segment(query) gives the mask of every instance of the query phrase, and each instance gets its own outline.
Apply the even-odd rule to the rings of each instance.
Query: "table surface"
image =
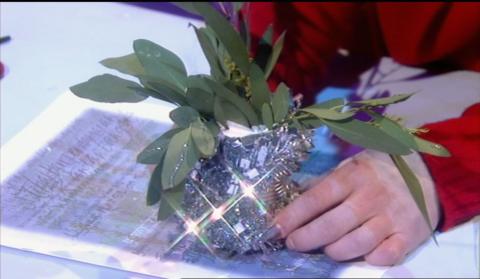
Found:
[[[97,74],[114,72],[96,63],[104,58],[124,55],[132,52],[132,41],[139,38],[152,40],[174,51],[187,62],[188,73],[208,73],[208,65],[202,54],[192,29],[187,27],[189,22],[201,24],[197,21],[157,11],[120,3],[0,3],[0,36],[10,35],[13,40],[0,46],[0,60],[6,67],[6,73],[0,84],[1,142],[2,146],[23,128],[71,85],[81,82]],[[408,257],[403,264],[386,270],[383,277],[479,277],[479,223],[470,222],[449,232],[438,235],[439,248],[429,241]],[[147,276],[14,249],[1,246],[1,278],[152,278]],[[459,107],[449,113],[448,109],[428,110],[411,110],[422,114],[422,121],[438,120],[458,115],[467,104],[480,99],[480,74],[460,71],[413,82],[401,82],[381,85],[409,91],[422,87],[431,88],[418,97],[419,106],[427,104],[437,89],[456,92],[455,99],[446,100],[441,104],[446,108]],[[418,120],[409,120],[413,124],[418,125]],[[465,90],[458,90],[458,84],[462,85]],[[28,261],[28,270],[24,267]],[[399,105],[398,112],[403,109]]]

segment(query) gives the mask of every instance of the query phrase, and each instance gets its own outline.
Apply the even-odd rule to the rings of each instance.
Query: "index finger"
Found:
[[[341,202],[347,198],[351,191],[351,188],[348,183],[342,183],[340,180],[340,176],[335,172],[323,178],[316,178],[309,183],[313,183],[313,187],[302,194],[277,214],[274,219],[274,223],[280,231],[281,235],[280,237],[284,238],[293,231]]]

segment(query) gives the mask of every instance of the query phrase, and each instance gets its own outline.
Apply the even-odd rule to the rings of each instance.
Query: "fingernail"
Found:
[[[282,235],[280,225],[276,224],[273,224],[272,226],[267,229],[264,233],[262,238],[266,240],[265,241],[271,240],[275,240],[281,237]]]
[[[286,243],[287,247],[292,250],[295,250],[295,246],[293,240],[291,238],[287,238]]]

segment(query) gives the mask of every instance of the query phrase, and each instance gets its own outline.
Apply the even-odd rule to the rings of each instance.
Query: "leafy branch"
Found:
[[[430,224],[426,210],[420,185],[401,156],[417,151],[439,156],[449,156],[448,151],[440,145],[429,142],[416,136],[417,130],[404,128],[401,123],[390,117],[378,114],[373,110],[378,107],[386,106],[407,100],[412,95],[402,94],[390,97],[345,103],[343,99],[336,99],[302,108],[296,105],[291,90],[282,82],[272,93],[267,81],[281,54],[286,33],[282,33],[277,40],[273,41],[272,27],[267,28],[261,40],[256,57],[250,57],[250,38],[247,19],[240,14],[241,2],[236,3],[233,12],[235,26],[207,2],[184,2],[175,4],[188,11],[200,15],[205,21],[206,27],[192,26],[210,67],[210,75],[189,75],[181,59],[174,53],[148,40],[138,39],[133,42],[133,53],[124,56],[105,59],[100,63],[106,67],[137,78],[138,83],[108,74],[97,76],[70,88],[76,96],[102,102],[139,102],[151,96],[178,106],[169,115],[175,126],[147,146],[136,158],[139,163],[156,165],[150,180],[147,195],[147,205],[160,204],[158,218],[163,219],[173,210],[171,204],[179,204],[182,198],[185,178],[199,160],[211,158],[216,152],[220,134],[227,129],[229,121],[248,127],[261,126],[271,129],[286,125],[299,129],[312,129],[325,125],[338,137],[352,144],[388,153],[400,171],[426,221]],[[357,113],[366,113],[372,118],[368,121],[361,121],[356,118]]]

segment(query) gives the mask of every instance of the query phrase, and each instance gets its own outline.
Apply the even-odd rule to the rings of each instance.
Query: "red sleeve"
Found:
[[[382,3],[340,2],[336,3],[314,2],[251,2],[249,20],[253,37],[258,38],[252,42],[254,47],[269,24],[274,25],[274,39],[282,32],[287,31],[284,49],[271,79],[272,87],[279,81],[285,81],[295,92],[304,94],[308,103],[314,101],[314,94],[327,84],[326,74],[331,68],[331,62],[339,47],[347,49],[350,53],[366,57],[366,61],[374,60],[382,56],[390,56],[400,63],[416,66],[439,62],[459,68],[480,71],[480,3],[452,3],[448,2],[420,3]],[[351,63],[342,68],[341,75],[356,65]]]
[[[377,14],[383,37],[390,55],[398,62],[409,65],[420,65],[440,61],[458,68],[480,71],[480,3],[422,2],[414,3],[376,3]]]
[[[427,165],[434,180],[443,212],[443,219],[440,225],[440,230],[445,231],[474,217],[480,214],[480,102],[466,110],[461,117],[427,125],[426,126],[430,131],[421,137],[443,145],[451,152],[452,157],[438,157],[425,154],[421,154]]]
[[[313,103],[314,95],[326,84],[324,79],[328,65],[339,47],[345,47],[352,43],[355,23],[359,20],[357,9],[360,4],[354,3],[324,3],[274,2],[251,2],[249,12],[249,18],[252,37],[252,46],[255,47],[269,24],[273,24],[274,38],[278,38],[282,32],[286,31],[284,46],[281,56],[270,81],[273,88],[280,81],[284,82],[296,93],[302,93],[306,99],[306,103]]]

